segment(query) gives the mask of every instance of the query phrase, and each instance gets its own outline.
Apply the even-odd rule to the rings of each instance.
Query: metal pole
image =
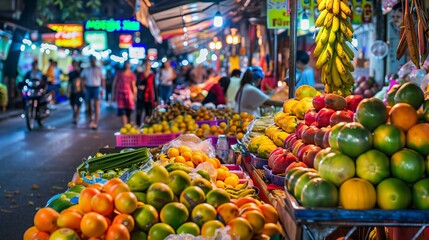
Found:
[[[277,29],[274,29],[274,47],[273,52],[274,56],[273,59],[274,63],[273,76],[275,82],[277,87],[278,78],[277,80],[278,66],[278,44]]]
[[[290,32],[289,36],[290,40],[290,45],[289,66],[289,98],[294,98],[295,93],[296,71],[296,57],[297,33],[297,2],[299,1],[291,0],[293,1],[289,1],[290,5]]]

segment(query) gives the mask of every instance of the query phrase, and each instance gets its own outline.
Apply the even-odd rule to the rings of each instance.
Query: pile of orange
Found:
[[[180,146],[177,148],[173,147],[169,148],[166,155],[164,159],[160,159],[166,161],[167,160],[172,163],[182,163],[187,165],[190,167],[194,168],[200,164],[204,162],[208,162],[212,164],[214,168],[218,168],[222,166],[221,165],[220,161],[216,158],[211,158],[201,150],[191,150],[189,147],[185,146]]]
[[[64,210],[60,213],[51,208],[42,208],[34,215],[34,226],[28,228],[23,237],[24,240],[35,239],[90,239],[94,240],[99,239],[112,240],[121,239],[126,240],[131,238],[130,234],[134,227],[135,223],[132,214],[138,206],[138,201],[136,196],[132,193],[127,185],[118,178],[114,178],[106,182],[104,185],[99,183],[93,184],[82,190],[77,204]]]

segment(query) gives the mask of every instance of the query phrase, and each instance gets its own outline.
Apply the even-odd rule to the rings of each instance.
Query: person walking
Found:
[[[121,71],[115,75],[112,86],[112,100],[116,101],[117,104],[118,114],[121,118],[122,124],[123,126],[128,123],[130,123],[131,115],[132,112],[135,108],[135,103],[137,90],[136,81],[136,77],[134,73],[131,69],[130,63],[127,60],[124,64],[123,72]]]
[[[176,74],[174,70],[171,65],[171,63],[168,59],[163,65],[163,66],[160,71],[159,80],[160,84],[159,85],[159,93],[161,100],[165,103],[167,103],[173,92],[173,82],[176,77]]]
[[[81,70],[79,64],[80,63],[73,59],[72,64],[72,70],[68,75],[69,80],[68,87],[69,98],[70,104],[72,108],[73,114],[73,124],[77,124],[79,118],[80,112],[80,108],[85,97],[84,85],[81,76],[80,78]]]
[[[92,129],[97,129],[99,120],[100,112],[100,99],[103,94],[103,90],[105,89],[105,79],[102,73],[101,68],[97,66],[96,59],[94,56],[90,56],[90,67],[84,69],[81,73],[81,78],[83,79],[86,92],[86,99],[88,102],[88,111],[90,119],[90,123],[89,127]],[[95,113],[93,118],[92,116],[92,111],[94,109]]]
[[[146,62],[145,66],[145,70],[139,74],[137,82],[137,90],[136,123],[139,127],[143,121],[147,117],[152,115],[153,107],[155,107],[157,98],[156,94],[155,79],[155,75],[152,71],[150,62]]]
[[[235,98],[238,91],[240,87],[241,75],[241,71],[238,69],[234,69],[231,73],[230,78],[230,82],[228,87],[227,88],[226,93],[227,103],[227,107],[233,109],[235,108],[236,104]]]

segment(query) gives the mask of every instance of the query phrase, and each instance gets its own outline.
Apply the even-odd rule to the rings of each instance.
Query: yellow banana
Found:
[[[333,47],[336,39],[336,33],[331,29],[329,36],[328,43],[332,45]]]
[[[331,70],[332,78],[332,80],[333,84],[337,87],[341,87],[342,85],[342,80],[338,71],[335,65],[334,64]]]
[[[321,80],[322,84],[327,84],[325,73],[326,72],[322,70],[321,73]]]
[[[336,56],[334,60],[335,62],[336,69],[337,69],[339,74],[341,75],[345,75],[347,71],[347,70],[343,64],[340,57],[338,56]]]
[[[340,11],[340,15],[342,19],[347,19],[347,14],[346,14],[342,11]]]
[[[339,42],[337,42],[335,46],[336,46],[336,49],[337,55],[341,57],[342,58],[343,58],[347,55],[346,54],[343,48],[341,43]]]
[[[327,0],[326,5],[327,6],[325,6],[328,11],[331,11],[333,7],[333,4],[334,0]]]
[[[328,14],[326,16],[324,20],[324,24],[323,25],[328,28],[332,25],[334,15],[332,14],[334,13],[328,12]]]
[[[326,28],[322,27],[321,28],[317,33],[315,40],[316,44],[317,43],[319,42],[322,35],[323,31],[325,31],[325,29]]]
[[[318,17],[315,22],[315,27],[319,27],[323,26],[325,19],[328,13],[329,12],[325,9],[326,10],[321,11],[320,15]]]
[[[349,59],[354,59],[354,53],[350,47],[349,47],[345,41],[344,43],[343,41],[342,46]]]
[[[333,2],[333,6],[332,10],[334,14],[334,15],[338,15],[340,12],[340,0],[334,0]]]
[[[317,69],[321,69],[323,65],[327,62],[332,58],[333,52],[331,46],[328,44],[326,44],[326,47],[322,52],[316,62],[316,67]]]
[[[327,43],[329,38],[330,30],[330,28],[325,28],[325,30],[320,34],[322,34],[320,38],[320,42],[325,43]]]
[[[322,42],[318,42],[317,41],[316,46],[313,53],[316,58],[320,56],[321,52],[326,48],[326,44],[320,43]]]
[[[344,58],[341,58],[341,60],[344,66],[351,72],[355,71],[354,70],[354,67],[347,55],[346,53]]]
[[[353,27],[351,23],[350,19],[346,19],[341,21],[345,24],[345,26],[351,30],[353,33]]]
[[[351,9],[350,9],[349,5],[345,5],[347,4],[342,1],[340,1],[340,7],[341,11],[345,13],[347,15],[351,15],[352,13]]]
[[[318,9],[320,12],[324,10],[325,10],[326,6],[326,4],[327,0],[320,0],[320,1],[318,0],[318,2],[321,2],[319,3],[318,4]]]
[[[350,6],[350,2],[347,0],[339,0],[342,1],[344,3],[348,6]]]
[[[346,25],[347,24],[343,22],[345,21],[341,21],[340,24],[340,28],[343,34],[344,32],[345,36],[350,37],[354,36],[353,35],[353,31]]]
[[[332,22],[332,30],[333,32],[337,32],[340,27],[340,19],[336,16],[334,16]]]
[[[345,39],[344,40],[343,33],[341,31],[337,31],[337,38],[338,42],[343,43]]]

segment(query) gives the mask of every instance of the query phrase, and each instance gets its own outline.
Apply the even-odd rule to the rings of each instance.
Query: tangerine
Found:
[[[410,105],[406,103],[396,103],[392,108],[390,112],[390,122],[401,129],[406,132],[407,131],[418,122],[419,118],[419,117],[416,110]]]
[[[146,232],[155,224],[159,222],[159,216],[157,211],[152,205],[146,204],[144,206],[138,207],[134,213],[133,214],[133,218],[135,219],[135,223],[137,227]]]
[[[195,168],[195,166],[193,162],[192,161],[189,161],[185,162],[186,165],[192,168]]]
[[[251,239],[253,235],[253,231],[252,227],[248,221],[244,218],[240,217],[237,217],[228,222],[228,224],[227,224],[230,228],[229,233],[230,233],[238,237],[239,237],[240,240],[249,240]]]
[[[101,183],[94,183],[90,185],[89,184],[88,188],[94,188],[100,190],[98,191],[102,191],[104,185]]]
[[[57,220],[60,214],[58,212],[51,208],[46,207],[38,210],[34,217],[34,225],[39,231],[46,232],[52,232],[57,229]]]
[[[227,173],[224,169],[220,168],[218,168],[217,170],[216,168],[217,175],[217,179],[223,181],[226,179],[228,174]]]
[[[193,154],[191,158],[191,160],[195,166],[204,161],[202,156],[199,154]]]
[[[160,213],[160,218],[163,223],[166,223],[175,229],[175,230],[184,223],[185,223],[189,216],[189,212],[185,205],[181,203],[177,202],[167,203],[161,210]]]
[[[108,223],[104,216],[98,213],[94,212],[89,212],[84,215],[82,219],[80,224],[80,228],[83,234],[88,237],[99,237],[103,235],[107,229],[108,227]]]
[[[183,157],[186,161],[190,161],[192,157],[192,152],[188,151],[184,152],[181,153],[181,157]]]
[[[80,228],[80,223],[82,219],[83,215],[77,212],[71,211],[65,212],[63,211],[59,216],[57,220],[57,226],[60,228],[69,228],[75,230],[79,230]]]
[[[179,151],[182,155],[183,157],[183,153],[186,152],[192,152],[191,148],[190,148],[186,146],[179,146],[178,149]]]
[[[104,192],[108,192],[110,189],[110,188],[119,183],[120,183],[124,182],[119,178],[112,178],[105,182],[105,184],[103,186],[103,190]]]
[[[235,188],[238,185],[239,181],[240,180],[238,180],[234,177],[232,176],[228,176],[230,177],[225,178],[224,182],[226,183],[224,184],[230,185]],[[233,173],[232,175],[234,175]]]
[[[200,229],[198,225],[192,222],[186,222],[179,227],[176,232],[178,234],[186,234],[184,233],[190,234],[196,236],[200,235]]]
[[[124,225],[120,224],[112,224],[108,229],[106,234],[105,235],[105,240],[129,240],[130,238],[130,233],[127,228]]]
[[[138,201],[136,196],[131,192],[123,192],[121,193],[120,193],[115,197],[114,202],[115,209],[122,213],[126,213],[129,214],[133,212],[134,212],[137,207],[137,203]]]
[[[214,237],[216,233],[216,230],[219,229],[223,228],[224,226],[220,221],[216,220],[210,220],[203,224],[202,228],[201,229],[201,235],[207,237]]]
[[[112,213],[114,209],[114,205],[112,196],[106,193],[100,193],[92,197],[91,202],[91,209],[96,212],[101,214],[104,216],[110,215]]]
[[[115,199],[117,195],[123,192],[130,192],[128,185],[122,182],[115,185],[110,188],[109,191],[107,191],[105,192],[111,195],[113,199]]]
[[[176,158],[175,156],[175,161],[173,162],[180,163],[185,163],[186,161],[186,159],[182,156],[177,156]]]
[[[150,228],[148,236],[148,239],[155,240],[164,240],[167,236],[171,234],[175,234],[175,232],[173,228],[167,224],[163,223],[157,223]]]
[[[128,214],[122,213],[118,215],[113,219],[112,225],[118,224],[122,224],[123,225],[127,228],[129,232],[133,231],[133,230],[135,226],[135,222],[133,216]]]
[[[101,193],[100,192],[98,189],[94,188],[85,188],[85,189],[81,191],[78,202],[79,205],[81,210],[85,213],[90,212],[92,211],[91,202],[92,198],[96,195]]]
[[[34,236],[40,231],[34,226],[29,227],[26,231],[25,231],[23,236],[23,240],[34,240]]]
[[[429,155],[429,123],[421,123],[411,127],[407,133],[407,147],[417,151],[424,156]]]
[[[168,149],[167,154],[168,157],[170,158],[179,156],[180,154],[179,150],[177,148],[171,147],[173,148]]]

